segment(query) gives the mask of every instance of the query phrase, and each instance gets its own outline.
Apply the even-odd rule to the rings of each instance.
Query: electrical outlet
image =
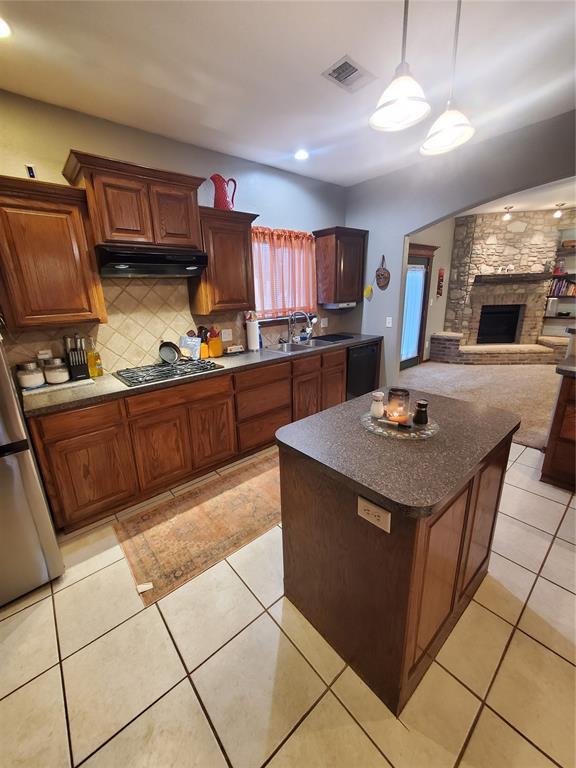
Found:
[[[388,328],[392,328],[392,317],[388,316],[386,318],[386,327]]]
[[[321,317],[320,320],[320,327],[323,328],[327,328],[328,326],[328,318],[326,317]]]
[[[358,515],[364,519],[388,533],[391,533],[391,513],[379,506],[362,497],[358,497]]]
[[[221,334],[221,338],[223,342],[225,342],[232,341],[233,337],[232,330],[228,328],[224,329],[222,329]]]

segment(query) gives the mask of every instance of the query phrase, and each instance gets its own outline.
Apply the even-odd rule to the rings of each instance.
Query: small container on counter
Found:
[[[64,360],[60,358],[54,358],[44,361],[44,373],[47,384],[61,384],[70,380],[70,374],[68,368]]]
[[[371,416],[374,418],[382,418],[385,413],[384,398],[385,396],[383,392],[372,392],[372,401],[370,411]]]
[[[16,375],[19,386],[23,389],[30,389],[39,387],[45,385],[45,377],[43,371],[35,361],[22,363],[17,365],[17,371]]]
[[[90,378],[96,378],[103,375],[103,367],[100,354],[97,350],[95,342],[93,338],[89,336],[89,343],[90,347],[87,353],[87,360]]]
[[[404,424],[408,422],[410,417],[410,394],[408,390],[402,388],[392,387],[388,393],[387,417],[390,421],[395,422],[400,424]]]
[[[413,416],[413,424],[421,426],[428,424],[428,401],[424,400],[418,400],[416,403],[416,407]]]

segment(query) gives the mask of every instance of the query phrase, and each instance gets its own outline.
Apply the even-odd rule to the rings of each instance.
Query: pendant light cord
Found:
[[[407,38],[408,16],[409,0],[404,0],[404,8],[403,31],[402,40],[401,61],[401,65],[405,64],[406,58],[406,44]]]
[[[457,0],[457,4],[455,28],[453,46],[452,62],[451,81],[448,102],[449,106],[451,102],[452,102],[455,78],[458,44],[461,9],[462,0]]]

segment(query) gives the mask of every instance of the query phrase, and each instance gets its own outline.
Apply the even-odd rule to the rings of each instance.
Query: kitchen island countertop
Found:
[[[363,334],[349,334],[352,338],[344,341],[327,344],[320,347],[304,347],[299,351],[287,354],[265,349],[254,352],[246,352],[235,355],[219,357],[214,360],[222,368],[204,373],[192,375],[160,382],[129,387],[112,374],[106,374],[90,383],[75,387],[51,390],[48,386],[40,391],[23,395],[23,410],[26,417],[39,416],[54,412],[92,405],[111,400],[175,386],[229,373],[234,373],[264,365],[289,361],[304,356],[381,340],[382,336]]]
[[[411,392],[412,400],[424,398],[429,401],[430,418],[439,424],[440,432],[427,440],[408,441],[372,434],[361,425],[360,417],[370,409],[371,395],[366,395],[281,428],[276,435],[279,444],[318,462],[329,472],[350,484],[360,493],[367,491],[389,510],[404,513],[412,517],[429,516],[436,505],[449,496],[473,474],[481,460],[497,445],[520,426],[520,418],[513,413],[451,398],[419,392]]]

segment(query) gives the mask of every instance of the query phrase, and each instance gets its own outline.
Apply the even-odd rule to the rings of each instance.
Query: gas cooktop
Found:
[[[173,364],[161,363],[139,367],[124,369],[114,372],[115,376],[129,387],[165,381],[202,373],[224,368],[224,366],[216,364],[210,360],[181,360]]]

